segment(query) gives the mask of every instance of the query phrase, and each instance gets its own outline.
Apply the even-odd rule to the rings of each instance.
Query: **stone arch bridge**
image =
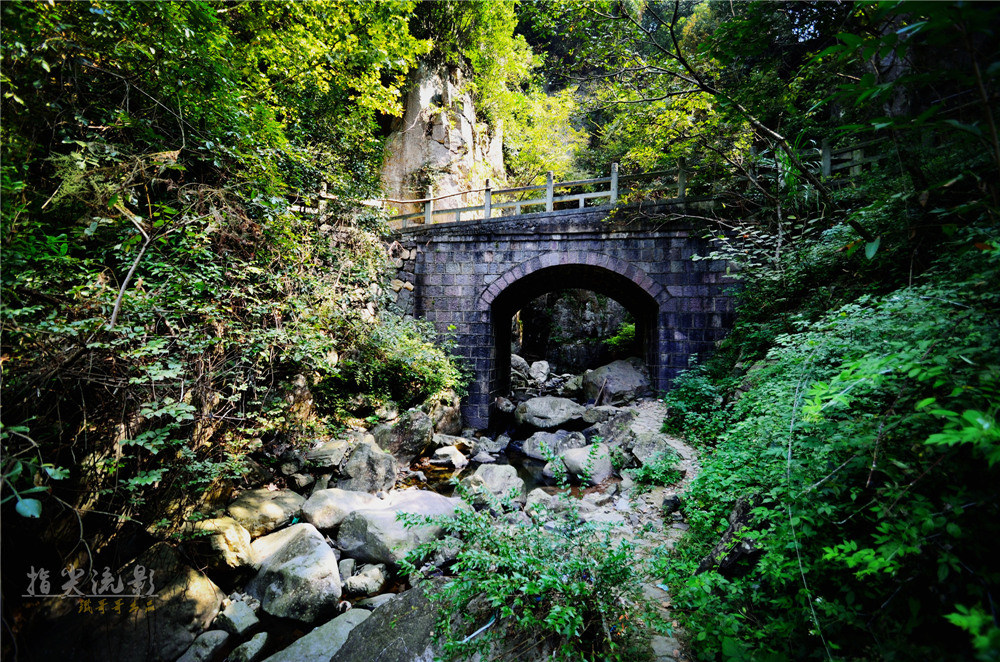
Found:
[[[570,288],[593,290],[616,300],[632,313],[655,389],[665,391],[696,354],[708,353],[726,333],[733,322],[732,279],[723,260],[691,260],[693,254],[705,255],[711,250],[703,236],[707,228],[667,219],[673,203],[644,207],[641,216],[621,207],[610,221],[608,206],[538,212],[471,222],[438,223],[397,229],[393,254],[397,256],[397,304],[403,312],[431,321],[439,332],[456,337],[458,352],[472,368],[475,377],[461,411],[470,427],[487,428],[496,398],[509,391],[511,323],[513,315],[532,299],[555,290]]]

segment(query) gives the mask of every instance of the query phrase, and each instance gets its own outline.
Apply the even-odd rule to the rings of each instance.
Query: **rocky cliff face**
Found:
[[[502,144],[502,127],[491,127],[477,119],[473,101],[461,71],[452,67],[429,68],[423,65],[417,71],[407,96],[404,117],[396,123],[387,143],[385,160],[382,171],[383,186],[387,197],[394,199],[417,199],[425,197],[429,187],[433,187],[434,197],[484,187],[487,179],[492,179],[495,186],[504,179]],[[449,209],[482,203],[482,197],[481,193],[456,196],[435,202],[435,209]],[[417,205],[402,205],[399,212],[406,213],[420,210]]]

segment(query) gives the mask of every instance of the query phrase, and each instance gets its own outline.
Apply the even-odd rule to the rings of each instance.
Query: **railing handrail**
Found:
[[[607,198],[610,206],[617,204],[619,184],[670,176],[677,191],[675,200],[684,201],[691,176],[698,174],[701,169],[688,166],[684,158],[679,158],[677,169],[619,175],[617,163],[612,164],[611,175],[607,176],[557,182],[552,172],[546,173],[546,184],[494,189],[488,179],[484,187],[435,196],[429,188],[426,197],[407,200],[384,198],[361,201],[366,205],[384,209],[386,204],[401,205],[420,205],[422,210],[390,216],[390,222],[401,221],[404,228],[409,220],[424,217],[426,224],[433,223],[435,218],[454,216],[456,221],[484,220],[492,218],[492,211],[513,209],[515,215],[522,214],[521,208],[543,206],[546,211],[552,211],[555,203],[577,202],[580,208],[584,208],[589,200]],[[819,147],[811,147],[799,151],[800,157],[821,158],[817,172],[827,177],[847,168],[852,175],[859,174],[863,165],[876,162],[889,156],[883,153],[865,154],[865,148],[885,142],[889,138],[881,137],[833,149],[825,139]],[[296,197],[295,202],[303,201],[303,205],[292,206],[293,211],[323,213],[327,201],[340,199],[335,195],[328,194],[324,183],[319,192],[309,196]],[[435,209],[437,201],[471,194],[483,194],[483,203],[447,209]],[[598,190],[556,195],[554,191],[578,187],[609,185]],[[494,198],[543,191],[545,196],[519,200],[498,200]],[[757,162],[756,168],[768,171],[783,169],[781,163],[776,160],[770,164]],[[304,202],[316,200],[316,207],[308,206]],[[472,219],[461,217],[471,214],[477,217]],[[666,185],[656,190],[667,190]]]

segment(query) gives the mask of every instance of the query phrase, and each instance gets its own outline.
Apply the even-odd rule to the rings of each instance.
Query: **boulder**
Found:
[[[255,538],[284,526],[300,514],[301,506],[305,503],[305,498],[290,490],[270,490],[265,488],[252,490],[243,493],[228,506],[229,515],[240,524]]]
[[[587,482],[593,486],[602,483],[610,477],[613,470],[610,459],[610,451],[605,443],[567,450],[561,454],[562,460],[570,474],[577,477],[582,477],[585,472],[588,476]],[[593,453],[593,458],[591,461],[591,453]]]
[[[536,383],[540,385],[545,383],[549,376],[550,370],[550,364],[546,361],[538,361],[531,364],[529,368],[528,374]]]
[[[471,458],[471,461],[476,463],[483,464],[495,463],[498,460],[493,456],[488,453],[484,452],[480,452]]]
[[[341,523],[337,536],[337,545],[345,555],[365,562],[380,563],[393,567],[412,549],[441,535],[441,528],[434,525],[420,525],[408,528],[396,518],[399,513],[408,513],[425,516],[452,516],[465,505],[460,499],[445,497],[434,492],[418,490],[391,492],[380,509],[367,509],[354,511]]]
[[[363,441],[355,446],[343,468],[336,484],[337,488],[350,491],[370,492],[387,491],[395,485],[398,466],[396,459],[390,454],[385,452],[373,443]]]
[[[414,409],[402,414],[395,422],[378,425],[372,432],[379,447],[392,455],[400,464],[407,466],[424,453],[431,445],[434,426],[430,417],[418,409]]]
[[[318,447],[306,453],[305,458],[308,464],[315,468],[331,471],[338,469],[346,456],[351,444],[349,440],[335,440],[323,443]]]
[[[499,412],[505,414],[511,414],[515,411],[515,407],[514,403],[507,398],[503,397],[498,397],[496,400],[496,407]]]
[[[438,433],[452,435],[458,435],[462,428],[462,420],[460,410],[460,398],[453,390],[447,390],[432,406],[429,413],[429,417],[432,423],[433,430]]]
[[[583,420],[587,423],[593,424],[598,423],[602,423],[610,419],[613,415],[619,411],[617,407],[606,405],[598,406],[588,407],[583,416]]]
[[[356,560],[349,558],[344,558],[339,561],[338,567],[342,580],[345,580],[354,574],[356,566]]]
[[[378,606],[367,619],[351,632],[346,643],[338,650],[335,658],[337,662],[372,662],[376,659],[380,662],[428,662],[440,657],[440,651],[435,647],[434,628],[438,613],[438,608],[428,600],[421,586],[401,593]],[[377,657],[372,654],[377,651]]]
[[[313,524],[300,523],[254,541],[253,550],[260,571],[247,587],[247,592],[261,601],[264,610],[274,616],[293,619],[312,624],[319,616],[333,612],[341,596],[341,581],[336,555]]]
[[[213,662],[219,658],[222,650],[228,641],[229,635],[227,632],[219,630],[213,630],[205,632],[198,636],[184,654],[178,658],[177,662]]]
[[[526,377],[530,377],[530,367],[527,361],[517,354],[511,354],[511,368],[512,372],[516,372],[521,374]]]
[[[457,446],[462,452],[470,452],[475,448],[476,442],[469,438],[460,436],[435,433],[432,438],[434,447]]]
[[[215,622],[216,626],[229,633],[237,636],[241,638],[256,626],[259,622],[259,620],[251,607],[245,602],[241,600],[232,602],[218,615]]]
[[[461,469],[468,465],[468,459],[454,446],[448,446],[436,449],[430,461],[433,464],[453,467],[457,469]]]
[[[318,529],[326,530],[335,528],[352,512],[359,509],[377,507],[381,504],[381,499],[367,492],[350,491],[337,488],[329,488],[313,493],[302,507],[303,518]]]
[[[386,565],[382,564],[365,564],[358,573],[346,579],[344,586],[346,593],[353,595],[371,596],[379,593],[383,588],[387,581]]]
[[[494,454],[500,453],[506,449],[510,442],[510,437],[505,434],[501,434],[495,439],[491,439],[482,435],[475,444],[473,450],[475,454],[484,452]]]
[[[551,396],[542,396],[544,397],[532,398],[519,404],[515,410],[515,420],[520,425],[525,425],[541,429],[548,429],[557,428],[569,422],[582,418],[586,408],[568,399]]]
[[[463,485],[476,495],[484,491],[491,493],[494,497],[503,498],[513,491],[515,494],[514,501],[521,504],[525,503],[526,489],[524,480],[518,476],[516,468],[510,465],[484,464],[477,468],[476,472],[462,481]],[[477,502],[485,501],[484,499],[476,498]]]
[[[585,371],[583,378],[583,385],[584,397],[589,401],[617,405],[627,403],[650,391],[650,383],[643,362],[639,359],[633,357],[627,360],[619,360],[593,370]]]
[[[252,564],[251,537],[249,531],[233,518],[229,517],[223,517],[194,522],[194,530],[200,532],[211,532],[204,540],[211,552],[208,556],[209,566],[215,568],[239,568]]]
[[[569,449],[582,447],[586,445],[586,439],[581,432],[568,432],[563,429],[553,433],[549,432],[537,432],[523,442],[522,452],[529,457],[539,460],[547,460],[541,450],[543,442],[549,452],[558,455]]]
[[[582,394],[583,386],[583,375],[575,375],[570,377],[558,387],[557,394],[564,397],[576,397]]]
[[[329,662],[334,659],[340,660],[339,652],[353,630],[371,616],[372,612],[361,609],[352,609],[326,623],[316,628],[281,651],[267,658],[264,662]],[[370,661],[374,648],[368,651]]]
[[[674,449],[670,444],[666,435],[658,432],[648,431],[637,434],[631,446],[631,453],[643,466],[663,453],[669,453],[674,454]]]
[[[227,662],[257,662],[261,659],[263,650],[267,643],[268,635],[265,631],[254,636],[248,641],[235,648],[227,658]]]

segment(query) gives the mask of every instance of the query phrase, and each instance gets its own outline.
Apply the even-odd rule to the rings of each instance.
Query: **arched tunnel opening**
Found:
[[[495,364],[489,390],[491,402],[511,394],[511,363],[512,343],[515,339],[511,324],[519,312],[529,310],[532,302],[551,294],[567,292],[590,292],[618,303],[627,313],[635,327],[633,353],[644,361],[655,389],[657,376],[654,368],[659,352],[659,305],[656,299],[631,279],[607,268],[590,265],[571,264],[546,267],[526,275],[507,286],[492,302],[491,315]],[[539,345],[545,344],[547,349],[553,346],[551,329],[543,344],[536,338],[527,340],[536,346],[527,348],[530,359],[543,358]],[[606,354],[597,353],[592,360],[620,358],[614,351]],[[581,366],[565,360],[560,367],[575,369]],[[523,352],[525,339],[522,335],[519,341]],[[584,368],[597,367],[587,364]]]

